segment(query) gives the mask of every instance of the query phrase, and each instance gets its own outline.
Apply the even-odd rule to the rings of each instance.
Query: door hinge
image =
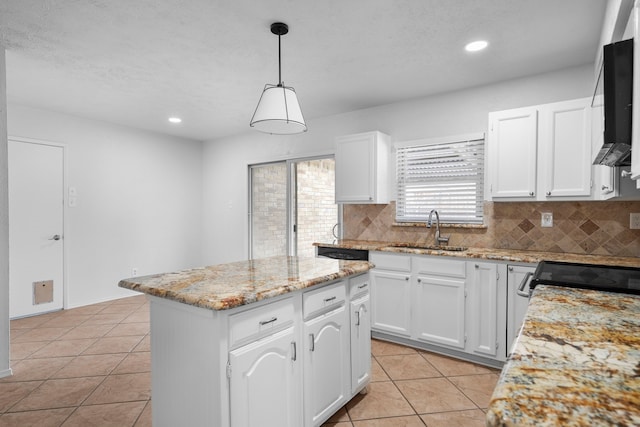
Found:
[[[230,362],[228,360],[226,368],[226,375],[228,379],[231,379],[232,369]]]
[[[464,289],[464,297],[467,298],[467,289]]]
[[[499,346],[499,344],[496,340],[495,345],[495,349],[498,350]]]
[[[293,227],[293,232],[296,233],[297,231],[297,224],[294,224]]]
[[[467,340],[467,334],[465,334],[464,337],[464,341],[466,344]]]
[[[498,271],[496,274],[496,280],[498,281],[500,278],[500,274]]]

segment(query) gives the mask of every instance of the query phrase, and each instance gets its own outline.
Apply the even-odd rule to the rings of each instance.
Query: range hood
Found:
[[[633,91],[633,38],[603,46],[603,63],[597,84],[592,105],[598,105],[603,106],[604,131],[603,138],[603,145],[592,164],[611,166],[629,166],[631,162],[632,95]]]
[[[597,155],[593,163],[594,165],[617,166],[631,166],[631,145],[624,143],[604,143]]]

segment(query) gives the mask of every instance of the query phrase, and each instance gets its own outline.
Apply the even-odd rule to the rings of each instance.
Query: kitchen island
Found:
[[[118,286],[148,294],[151,304],[152,414],[154,427],[185,425],[191,426],[313,426],[321,424],[357,393],[364,390],[370,379],[370,340],[368,271],[373,265],[365,261],[341,261],[319,258],[273,257],[121,280]]]
[[[487,411],[487,426],[640,426],[640,296],[539,285],[534,291],[520,336],[502,372]]]

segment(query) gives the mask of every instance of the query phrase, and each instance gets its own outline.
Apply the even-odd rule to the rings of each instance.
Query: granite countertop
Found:
[[[635,426],[640,425],[640,296],[539,285],[535,290],[530,303],[522,330],[511,355],[504,367],[487,411],[487,426]]]
[[[367,272],[373,265],[365,261],[341,261],[323,258],[305,258],[280,256],[197,268],[175,272],[128,278],[119,282],[120,287],[195,306],[215,310],[225,310],[295,291],[326,282],[356,274]]]
[[[332,247],[401,253],[444,256],[465,258],[469,258],[526,263],[538,263],[543,260],[552,261],[620,266],[640,268],[640,257],[621,257],[547,252],[501,249],[477,248],[472,247],[462,251],[436,249],[433,244],[425,243],[413,243],[357,240],[341,240],[336,244],[315,243],[314,246]],[[460,249],[456,247],[448,247],[452,249]]]

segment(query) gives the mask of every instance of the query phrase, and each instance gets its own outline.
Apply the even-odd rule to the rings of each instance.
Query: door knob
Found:
[[[61,236],[57,234],[55,235],[51,238],[48,240],[53,240],[57,241],[61,239]]]

